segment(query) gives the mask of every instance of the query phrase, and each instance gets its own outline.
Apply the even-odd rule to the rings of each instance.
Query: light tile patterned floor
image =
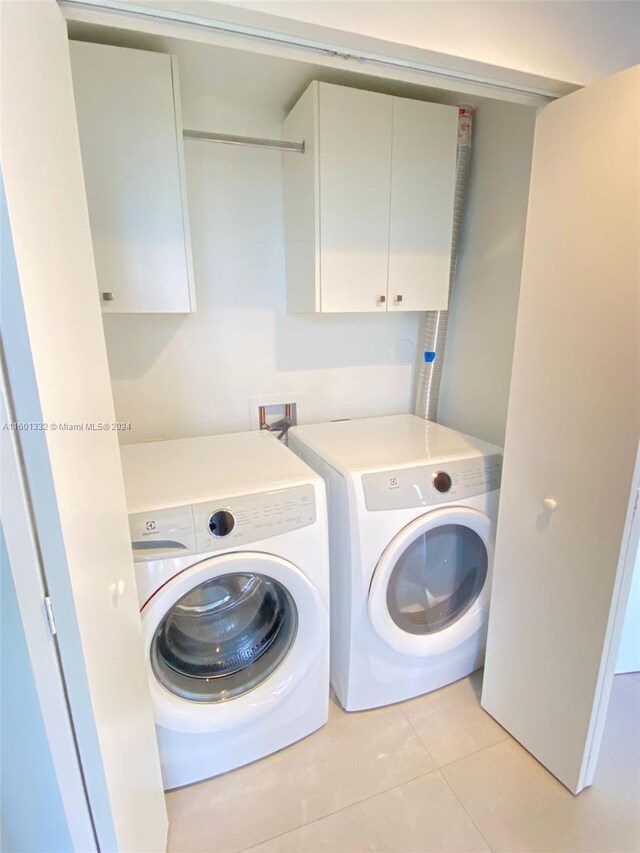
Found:
[[[516,853],[638,853],[640,849],[640,673],[615,678],[603,746],[594,786],[575,798],[479,707],[481,672],[439,691],[392,707],[348,715],[333,703],[328,725],[316,734],[274,756],[203,783],[167,794],[170,823],[169,853],[289,853],[391,851],[399,853],[437,853],[488,850]]]

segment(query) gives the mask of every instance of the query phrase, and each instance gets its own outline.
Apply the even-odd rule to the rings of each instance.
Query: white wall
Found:
[[[195,142],[185,144],[198,311],[192,315],[112,315],[104,318],[117,417],[133,425],[121,438],[125,442],[251,429],[250,399],[266,395],[291,395],[299,405],[299,422],[307,422],[409,411],[411,407],[413,364],[419,314],[291,316],[286,313],[285,296],[281,155],[275,152]],[[515,329],[535,113],[532,108],[489,101],[477,110],[469,204],[452,307],[439,413],[440,422],[498,444],[503,443]],[[279,136],[282,115],[272,107],[227,102],[200,95],[183,101],[184,125],[197,129],[214,128],[254,135]]]
[[[245,2],[230,1],[230,5],[237,6],[422,48],[579,84],[586,84],[640,62],[638,31],[640,25],[640,6],[637,2],[585,0],[492,0],[333,0],[252,0]]]
[[[486,102],[475,113],[472,172],[455,289],[452,297],[438,418],[444,424],[499,445],[503,445],[505,429],[519,292],[535,115],[533,108],[499,102]]]
[[[190,141],[185,148],[198,311],[192,315],[113,315],[104,318],[117,417],[132,422],[132,430],[121,437],[126,442],[242,430],[251,427],[249,403],[250,397],[291,392],[299,406],[299,422],[409,411],[418,315],[290,316],[286,314],[281,156],[298,155]],[[279,137],[282,114],[255,104],[237,105],[205,96],[183,101],[184,126]]]

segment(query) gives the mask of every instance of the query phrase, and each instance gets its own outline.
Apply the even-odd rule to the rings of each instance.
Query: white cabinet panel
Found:
[[[187,215],[179,105],[175,65],[169,55],[96,44],[71,41],[70,46],[77,113],[97,275],[103,311],[111,313],[136,312],[188,312],[195,309]]]
[[[305,154],[284,154],[285,229],[287,258],[287,300],[290,313],[321,312],[371,312],[429,310],[447,308],[454,201],[458,108],[415,101],[336,85],[314,82],[309,86],[283,124],[283,135],[288,140],[305,142]]]
[[[341,312],[385,310],[387,293],[392,112],[392,99],[384,95],[334,85],[320,84],[319,100],[320,247],[321,307],[322,312]]]
[[[305,142],[305,155],[283,153],[284,210],[286,247],[287,308],[290,313],[312,313],[321,311],[320,292],[320,245],[318,192],[319,184],[318,125],[319,83],[313,82],[286,118],[283,127],[283,135],[286,139]]]
[[[448,303],[454,200],[458,111],[453,107],[393,97],[393,130],[388,298],[389,310],[446,310]]]
[[[543,109],[537,120],[521,289],[507,426],[482,705],[574,793],[591,783],[615,661],[615,636],[629,579],[624,580],[620,551],[634,481],[634,466],[640,423],[639,185],[640,66],[578,91]]]

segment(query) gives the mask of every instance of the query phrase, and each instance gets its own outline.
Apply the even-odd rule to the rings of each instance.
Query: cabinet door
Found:
[[[508,416],[482,705],[564,784],[576,793],[592,781],[615,664],[616,648],[630,582],[620,545],[629,539],[633,512],[630,494],[638,488],[639,471],[634,470],[640,423],[639,206],[640,66],[576,92],[546,107],[537,119],[519,309]]]
[[[386,310],[388,266],[392,107],[392,98],[384,95],[321,83],[319,92],[320,188],[320,238],[321,312],[350,312]]]
[[[438,310],[447,308],[448,298],[455,184],[458,109],[453,107],[393,97],[393,124],[388,299],[389,310]]]
[[[192,291],[191,264],[182,163],[182,130],[177,121],[171,57],[163,54],[71,41],[70,46],[77,113],[98,283],[103,311],[111,313],[146,312],[188,312],[195,309]]]

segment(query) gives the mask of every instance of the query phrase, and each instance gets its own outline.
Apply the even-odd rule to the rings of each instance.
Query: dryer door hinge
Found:
[[[53,606],[51,600],[49,596],[45,596],[44,600],[47,619],[52,636],[55,636],[57,632],[55,619],[53,610]]]

